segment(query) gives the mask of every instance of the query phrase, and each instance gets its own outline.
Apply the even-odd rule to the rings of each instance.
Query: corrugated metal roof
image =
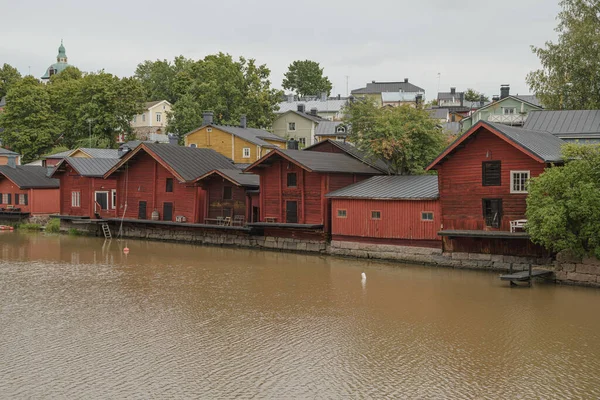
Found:
[[[92,148],[80,148],[76,150],[79,150],[87,154],[92,158],[119,158],[117,149],[112,149]],[[72,154],[74,153],[73,151]]]
[[[543,106],[539,100],[535,95],[517,95],[519,94],[512,96],[522,100],[539,107],[543,107]]]
[[[524,129],[548,132],[565,139],[584,138],[592,136],[600,135],[600,110],[566,110],[562,111],[533,111],[528,114],[527,119],[524,125]]]
[[[3,148],[0,147],[0,155],[19,155],[19,154],[10,150]]]
[[[417,94],[424,95],[424,93],[414,92],[382,92],[381,94],[382,98],[382,102],[412,102],[416,101]]]
[[[393,175],[391,176],[376,176],[327,194],[326,197],[335,198],[351,198],[400,200],[433,199],[439,198],[438,179],[437,175],[430,175],[408,176]]]
[[[331,136],[344,136],[347,134],[346,127],[343,122],[339,121],[322,121],[315,127],[315,136],[324,136],[322,135]],[[337,133],[337,127],[341,125],[344,129],[344,132]]]
[[[337,141],[328,139],[317,143],[306,148],[302,151],[312,151],[319,146],[321,146],[327,143],[331,144],[343,151],[350,156],[353,157],[359,161],[379,170],[380,171],[387,174],[389,173],[389,168],[385,161],[377,157],[372,156],[363,151],[358,149],[352,143]]]
[[[333,113],[339,113],[348,101],[345,99],[329,99],[325,101],[318,100],[298,101],[287,102],[289,101],[281,102],[279,104],[279,111],[276,113],[283,113],[289,111],[297,111],[298,105],[303,104],[305,105],[305,110],[309,111],[315,107],[320,113],[324,113],[328,112]]]
[[[281,152],[286,156],[304,166],[310,170],[316,172],[335,172],[365,174],[380,174],[381,172],[349,155],[341,153],[330,153],[313,151],[297,150],[281,150],[279,149],[275,152]]]
[[[187,182],[192,181],[212,170],[219,169],[235,169],[231,160],[212,149],[187,147],[158,143],[146,143],[142,145],[154,153],[168,165]]]
[[[353,95],[358,94],[376,94],[386,92],[401,92],[399,91],[408,92],[425,92],[424,89],[412,84],[412,83],[401,81],[403,82],[375,82],[367,83],[366,87],[352,90],[351,92]]]
[[[259,176],[255,174],[249,173],[244,173],[238,169],[225,169],[219,168],[218,171],[222,173],[228,177],[242,186],[249,187],[247,186],[254,187],[259,187]]]
[[[46,156],[45,156],[41,158],[50,159],[62,159],[69,156],[70,154],[74,152],[75,149],[71,150],[69,150],[61,152]]]
[[[537,131],[514,127],[498,123],[493,123],[486,121],[480,121],[490,126],[503,134],[517,144],[528,150],[546,162],[555,162],[562,161],[561,148],[566,142],[547,132]]]
[[[319,116],[311,115],[311,114],[307,112],[303,113],[299,112],[296,110],[289,110],[285,112],[288,113],[293,113],[297,115],[315,122],[327,121],[327,120]],[[283,113],[280,114],[283,115]]]
[[[57,168],[65,162],[72,166],[81,176],[90,177],[101,177],[120,161],[118,158],[111,159],[109,158],[95,158],[73,157],[65,157],[57,166]]]
[[[432,119],[440,119],[447,120],[449,116],[449,109],[447,108],[433,108],[435,109],[430,109],[426,110],[429,114]]]
[[[25,165],[23,166],[19,165],[14,168],[5,165],[0,167],[0,173],[12,181],[22,189],[39,188],[59,188],[59,180],[47,177],[47,173],[48,169],[46,167]]]
[[[438,92],[438,100],[450,100],[454,99],[458,101],[459,100],[461,99],[461,96],[464,100],[464,92],[453,92],[455,93],[449,92]]]

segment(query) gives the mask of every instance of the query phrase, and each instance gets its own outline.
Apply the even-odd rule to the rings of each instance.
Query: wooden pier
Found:
[[[500,275],[500,279],[506,281],[510,281],[511,286],[515,286],[518,285],[514,282],[527,282],[530,288],[532,279],[532,278],[537,277],[546,277],[552,275],[553,271],[544,269],[530,269],[529,270],[506,274],[504,275]]]

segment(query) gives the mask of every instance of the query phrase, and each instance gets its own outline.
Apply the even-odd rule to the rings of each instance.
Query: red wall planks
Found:
[[[387,239],[426,240],[442,240],[436,233],[440,230],[441,222],[441,205],[439,200],[423,201],[399,200],[342,199],[331,199],[332,223],[332,235],[338,235]],[[433,221],[422,221],[422,212],[432,212],[434,217]],[[372,219],[371,211],[379,211],[381,219]],[[338,217],[338,210],[346,210],[346,217]]]
[[[0,176],[0,194],[11,194],[11,206],[18,208],[23,212],[33,214],[54,214],[60,212],[59,200],[60,196],[59,189],[21,189],[7,178]],[[4,203],[2,197],[0,197],[0,208],[7,208],[8,204]],[[27,195],[27,204],[22,204],[25,200],[25,195]],[[21,204],[17,204],[17,198],[17,194]]]
[[[543,172],[545,165],[536,161],[527,155],[485,129],[481,127],[464,146],[456,151],[445,161],[438,166],[438,176],[443,216],[443,230],[494,230],[485,226],[482,207],[482,198],[497,198],[502,199],[503,216],[500,230],[510,231],[510,220],[525,218],[526,202],[526,194],[510,194],[510,171],[530,170],[530,176],[534,177]],[[482,186],[482,165],[483,161],[501,161],[501,186]]]
[[[83,177],[77,174],[68,164],[64,172],[59,172],[55,174],[60,181],[60,215],[83,216],[93,218],[94,212],[95,192],[108,192],[109,200],[108,210],[100,210],[96,208],[101,217],[115,217],[117,214],[117,208],[112,208],[112,190],[117,188],[117,181],[113,178],[108,179]],[[79,192],[79,206],[74,206],[72,200],[73,192]]]

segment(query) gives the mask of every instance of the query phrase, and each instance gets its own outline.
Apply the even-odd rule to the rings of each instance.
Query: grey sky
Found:
[[[349,76],[349,89],[361,87],[372,80],[395,81],[407,78],[413,83],[424,88],[428,99],[435,98],[438,86],[437,72],[441,73],[440,89],[446,92],[451,85],[461,90],[471,86],[490,95],[499,94],[499,84],[510,83],[512,94],[529,92],[525,82],[526,73],[539,67],[537,57],[530,52],[530,45],[541,45],[548,40],[555,40],[556,15],[559,11],[558,0],[505,0],[498,2],[475,0],[381,0],[377,1],[333,0],[305,0],[298,2],[263,0],[184,1],[180,0],[135,2],[110,0],[100,2],[56,0],[52,2],[37,0],[20,1],[0,0],[0,63],[9,63],[25,74],[41,77],[49,65],[54,62],[60,41],[63,37],[70,63],[86,71],[104,70],[122,76],[131,75],[139,62],[148,59],[172,59],[179,54],[196,59],[220,51],[257,60],[271,69],[273,85],[279,88],[288,65],[296,59],[311,59],[321,63],[334,86],[333,94],[346,94],[346,76]]]

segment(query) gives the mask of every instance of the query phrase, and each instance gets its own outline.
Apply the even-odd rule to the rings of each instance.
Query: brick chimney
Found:
[[[240,118],[240,127],[245,129],[247,126],[247,118],[245,114],[242,114]]]
[[[507,84],[502,84],[500,90],[500,99],[503,99],[509,96],[510,88],[511,87]]]
[[[208,125],[213,123],[213,111],[203,112],[203,125]]]
[[[303,104],[298,104],[297,107],[297,111],[301,113],[304,113],[305,111],[305,105]]]

